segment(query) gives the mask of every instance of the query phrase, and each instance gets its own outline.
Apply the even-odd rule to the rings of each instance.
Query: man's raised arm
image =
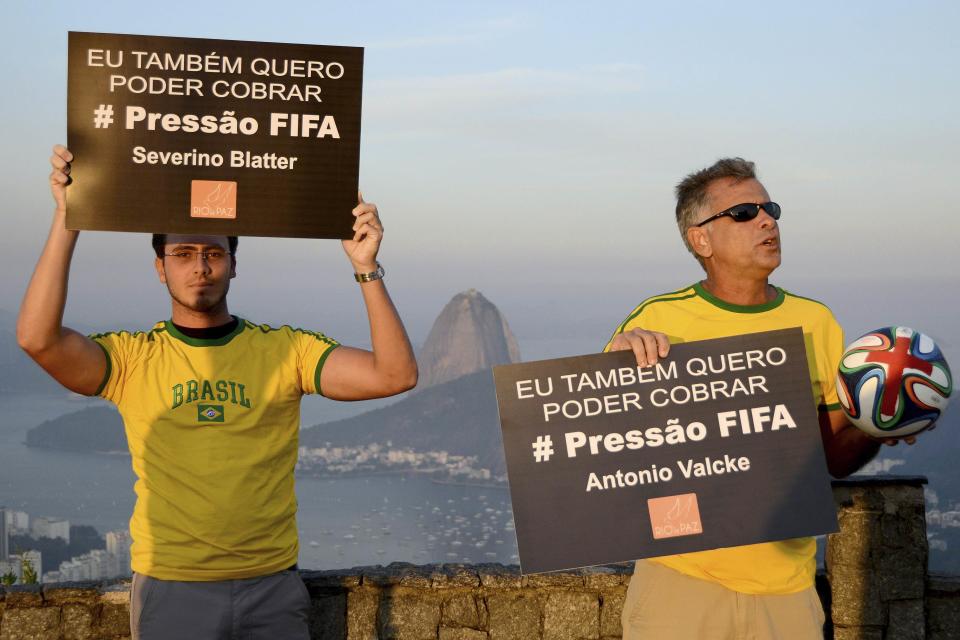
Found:
[[[321,387],[326,397],[341,400],[358,400],[389,396],[408,390],[417,384],[418,370],[413,350],[401,320],[388,294],[382,278],[360,283],[370,326],[372,351],[346,347],[337,348],[330,355],[321,372]],[[383,235],[383,228],[375,205],[363,202],[361,196],[359,205],[352,211],[355,218],[353,239],[343,241],[343,247],[356,273],[361,274],[378,272],[379,266],[376,258]]]
[[[17,337],[20,347],[55,379],[71,391],[87,395],[95,394],[104,377],[107,364],[105,353],[95,342],[83,335],[62,325],[71,259],[79,233],[65,228],[66,202],[66,188],[69,183],[70,163],[74,157],[63,145],[56,145],[50,160],[51,164],[50,185],[56,206],[48,238],[29,284],[20,308],[17,325]]]

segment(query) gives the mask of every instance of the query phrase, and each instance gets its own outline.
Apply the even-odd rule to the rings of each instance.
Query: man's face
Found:
[[[161,282],[165,283],[174,303],[195,312],[206,313],[215,312],[223,303],[229,288],[229,280],[235,276],[235,261],[229,253],[229,244],[226,236],[214,236],[167,234],[164,250],[165,257],[156,259],[155,265]]]
[[[704,260],[709,273],[711,269],[722,275],[749,278],[766,277],[781,264],[781,248],[778,222],[761,208],[756,218],[739,223],[727,215],[712,221],[702,227],[689,229],[691,245]],[[754,179],[739,181],[725,177],[709,184],[707,190],[707,209],[702,212],[697,221],[702,221],[714,214],[741,203],[763,203],[771,200],[762,183]]]

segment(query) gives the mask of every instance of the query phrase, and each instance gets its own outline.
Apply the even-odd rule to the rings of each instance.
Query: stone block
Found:
[[[622,585],[622,572],[615,568],[609,567],[595,567],[589,570],[586,570],[583,574],[584,583],[587,588],[601,590]]]
[[[372,589],[359,589],[348,592],[347,597],[347,640],[378,640],[377,631],[377,612],[379,601],[379,591]]]
[[[960,603],[941,600],[928,601],[927,610],[927,640],[960,640]]]
[[[885,635],[889,638],[894,638],[898,640],[925,640],[926,623],[925,618],[924,603],[922,599],[901,600],[888,603],[888,624]]]
[[[880,587],[880,593],[882,601],[923,598],[926,584],[926,553],[921,549],[902,549],[896,552],[888,552],[879,558],[875,568]]]
[[[496,594],[490,596],[485,600],[489,618],[488,622],[489,636],[491,640],[535,640],[541,638],[541,620],[540,607],[535,597],[522,594]]]
[[[99,600],[100,596],[99,592],[89,588],[47,586],[43,591],[43,599],[47,604],[59,606],[68,603],[80,603],[88,605],[95,605]]]
[[[5,603],[6,609],[40,607],[43,603],[42,589],[40,585],[27,585],[8,588],[5,599]]]
[[[592,593],[576,592],[556,592],[549,595],[544,606],[543,640],[597,640],[599,636],[599,627],[600,605],[598,596]]]
[[[458,596],[452,598],[443,603],[442,608],[442,616],[441,620],[444,625],[450,627],[459,627],[480,628],[480,617],[475,596],[467,594]]]
[[[928,584],[926,601],[927,605],[926,615],[927,621],[928,640],[960,640],[960,577],[952,576],[931,576]]]
[[[622,635],[622,622],[621,618],[626,595],[626,589],[622,587],[616,590],[607,591],[601,592],[600,627],[600,635],[604,637],[609,636],[616,636],[618,637]]]
[[[121,603],[106,601],[101,604],[99,615],[95,620],[95,636],[99,638],[113,638],[129,636],[130,632],[130,616],[129,601],[126,603]]]
[[[902,484],[904,485],[888,485],[879,488],[879,492],[884,502],[884,507],[886,512],[895,512],[901,508],[919,505],[923,506],[925,502],[923,488],[922,486],[913,486]]]
[[[522,579],[519,568],[515,565],[508,566],[498,565],[478,565],[478,575],[482,586],[491,589],[518,589],[521,587]]]
[[[489,636],[486,632],[473,629],[461,628],[455,628],[441,627],[439,633],[439,640],[487,640]]]
[[[831,617],[835,625],[854,627],[874,625],[881,626],[887,624],[887,611],[880,597],[880,588],[878,576],[871,572],[854,567],[841,565],[830,568],[829,574],[831,585],[832,608]]]
[[[522,586],[533,588],[554,587],[575,588],[584,586],[584,576],[578,573],[562,572],[523,576]]]
[[[885,500],[881,492],[874,487],[834,487],[834,494],[835,503],[843,510],[883,512]]]
[[[479,629],[489,629],[489,612],[485,600],[481,599],[477,602],[478,607],[479,623]]]
[[[401,578],[401,572],[388,567],[377,566],[377,567],[364,568],[362,576],[362,584],[377,587],[389,587],[399,585]]]
[[[104,602],[121,605],[125,605],[129,607],[130,597],[130,585],[128,582],[125,588],[117,590],[118,589],[110,589],[103,591],[100,597],[101,602]]]
[[[433,570],[429,567],[424,567],[412,566],[401,571],[400,586],[421,589],[429,589],[432,584],[432,578]]]
[[[879,531],[880,515],[876,513],[845,511],[837,515],[841,532],[828,535],[826,554],[826,561],[827,567],[837,564],[865,567],[871,562],[872,553],[875,548],[879,548],[882,543]]]
[[[62,606],[61,611],[61,616],[63,632],[62,640],[91,640],[97,637],[94,628],[94,616],[91,606],[86,604],[72,603],[67,603]]]
[[[479,586],[480,580],[478,573],[471,568],[460,564],[445,564],[437,567],[431,574],[431,586],[439,588],[474,587]]]
[[[437,640],[440,617],[440,607],[439,603],[421,593],[400,593],[387,595],[381,598],[378,615],[380,635],[381,640]]]
[[[343,592],[328,591],[326,596],[322,593],[311,593],[311,604],[308,621],[311,637],[318,637],[331,640],[343,640],[347,638],[347,594]]]
[[[882,628],[876,627],[834,627],[833,640],[884,640],[884,636]]]
[[[922,507],[905,507],[893,515],[885,514],[881,517],[881,533],[883,546],[887,548],[900,549],[904,548],[909,549],[920,548],[927,549],[925,514]]]
[[[363,577],[364,583],[380,587],[387,587],[399,585],[425,589],[430,587],[430,579],[435,570],[433,566],[419,566],[405,562],[394,562],[384,567],[375,567],[364,571]]]
[[[5,609],[0,627],[0,640],[60,640],[60,609],[53,607],[40,607],[12,608],[8,606]]]

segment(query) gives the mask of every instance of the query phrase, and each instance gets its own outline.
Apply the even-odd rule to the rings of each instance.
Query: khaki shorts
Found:
[[[134,573],[131,591],[131,636],[133,640],[227,640],[234,638],[269,640],[309,640],[308,619],[310,596],[297,571],[293,569],[255,578],[206,582],[162,580]]]
[[[824,612],[815,588],[788,595],[754,595],[739,593],[714,583],[688,576],[653,562],[638,560],[628,588],[622,618],[624,640],[686,640],[697,639],[720,640],[823,640]]]

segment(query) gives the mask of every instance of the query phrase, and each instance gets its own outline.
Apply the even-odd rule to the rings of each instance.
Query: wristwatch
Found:
[[[385,272],[381,264],[377,261],[377,268],[375,271],[366,273],[354,273],[355,280],[359,283],[368,282],[383,279]]]

